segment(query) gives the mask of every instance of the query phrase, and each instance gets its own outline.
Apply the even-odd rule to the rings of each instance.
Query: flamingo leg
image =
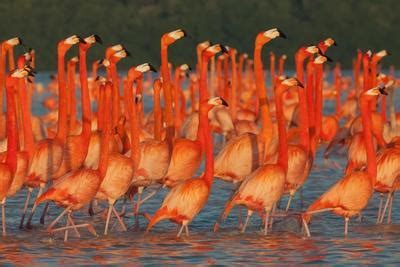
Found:
[[[347,217],[345,217],[345,226],[344,235],[347,236],[348,234],[348,228],[349,218]]]
[[[64,237],[64,241],[65,243],[68,239],[68,230],[69,229],[65,230]],[[66,223],[66,227],[68,227],[70,223],[68,219],[67,219]]]
[[[32,228],[31,222],[35,211],[37,207],[37,204],[35,203],[32,208],[31,212],[26,225],[27,228],[30,229]],[[38,199],[41,195],[43,191],[43,189],[41,186],[39,189],[38,195],[37,193],[36,199]]]
[[[188,225],[185,225],[185,230],[186,236],[189,236],[189,232]]]
[[[178,236],[179,238],[182,233],[184,227],[185,227],[182,223],[182,226],[181,226],[179,231],[177,235],[177,238]]]
[[[150,199],[154,196],[160,191],[162,187],[159,188],[154,190],[150,193],[144,198],[140,201],[140,204],[144,204],[146,201]]]
[[[287,205],[285,211],[287,212],[289,210],[290,206],[293,196],[294,195],[290,194],[289,197]]]
[[[381,215],[383,204],[383,193],[380,193],[380,199],[378,213],[376,223],[377,224],[379,223]]]
[[[392,210],[392,206],[394,197],[394,193],[392,191],[391,195],[392,193],[391,199],[389,204],[389,208],[387,222],[389,224],[391,224]]]
[[[248,210],[248,213],[246,218],[245,223],[241,231],[243,233],[244,233],[246,229],[249,222],[251,215],[252,217],[253,212],[252,210]]]
[[[111,216],[113,207],[113,204],[111,203],[110,202],[107,215],[106,224],[105,226],[104,235],[107,235],[108,233],[108,229]]]
[[[26,214],[29,204],[32,190],[32,188],[29,188],[28,191],[26,199],[24,206],[23,212],[21,218],[20,222],[19,229],[22,229],[23,227],[24,221]]]
[[[240,230],[243,226],[242,219],[242,206],[239,205],[238,208],[238,226]]]
[[[69,215],[68,214],[67,219],[72,226],[75,226],[75,224],[71,217],[70,212]],[[74,229],[76,236],[80,238],[80,234],[78,230],[76,229],[78,228],[74,228]]]
[[[73,225],[73,226],[71,225],[54,229],[53,229],[49,232],[53,233],[55,232],[64,231],[69,229],[73,229],[82,228],[86,227],[90,233],[97,237],[98,236],[94,229],[94,227],[89,223],[82,223],[84,224]]]
[[[268,231],[269,219],[270,211],[268,210],[266,210],[265,215],[265,222],[264,231],[264,235],[267,235]]]
[[[308,225],[308,224],[304,218],[302,218],[303,227],[304,227],[307,237],[311,237],[310,231]]]
[[[71,207],[67,207],[52,223],[47,227],[47,231],[51,232],[52,230],[52,229],[57,222],[68,212],[69,212],[70,208]]]
[[[114,206],[113,207],[113,212],[117,218],[118,222],[119,222],[123,230],[123,231],[127,231],[127,229],[122,219],[116,210]]]
[[[269,227],[272,228],[273,223],[274,219],[273,215],[272,217],[271,215],[270,220]],[[276,202],[273,206],[272,210],[272,214],[274,214],[276,209]]]
[[[3,236],[6,236],[6,219],[5,208],[5,204],[6,198],[4,198],[1,203],[2,207],[2,230]]]
[[[91,216],[94,216],[95,214],[93,206],[93,201],[94,200],[90,201],[88,210],[88,214]]]
[[[44,210],[43,208],[42,214],[40,220],[40,224],[43,224],[44,226],[45,222],[45,218],[48,212],[49,206],[50,203],[48,201],[45,205]]]
[[[388,194],[387,200],[384,207],[382,212],[381,215],[379,222],[380,223],[382,223],[384,219],[387,208],[391,198],[391,194]]]

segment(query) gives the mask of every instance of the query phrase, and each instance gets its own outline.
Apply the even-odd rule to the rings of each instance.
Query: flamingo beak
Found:
[[[380,93],[384,95],[388,95],[387,90],[386,92],[384,85],[383,87],[379,87],[379,89],[378,89]]]
[[[155,67],[153,65],[149,64],[150,71],[157,73],[157,71]]]
[[[279,37],[286,39],[287,39],[286,33],[285,35],[280,29],[277,29],[277,30],[279,33]]]
[[[227,106],[225,107],[229,107],[228,102],[227,104],[227,100],[226,102],[221,96],[220,98],[222,101],[222,105]]]
[[[82,37],[78,36],[77,36],[80,44],[81,43],[86,44],[86,42]]]
[[[99,37],[101,36],[99,36],[95,34],[94,33],[94,37],[97,43],[102,44],[103,44],[103,42],[101,38]]]

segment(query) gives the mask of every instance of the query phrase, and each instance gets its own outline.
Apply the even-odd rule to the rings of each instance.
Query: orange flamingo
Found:
[[[108,164],[109,165],[104,178],[96,195],[96,199],[101,199],[108,200],[109,206],[104,234],[107,235],[109,223],[112,213],[114,213],[122,227],[126,232],[126,227],[114,207],[115,202],[126,193],[133,178],[133,174],[137,167],[140,159],[139,146],[139,124],[137,114],[136,102],[132,93],[132,86],[135,80],[144,73],[150,70],[155,70],[148,62],[132,68],[128,71],[128,85],[125,89],[126,102],[129,104],[126,107],[130,118],[131,136],[131,155],[128,157],[117,152],[110,153]]]
[[[79,236],[78,228],[86,227],[92,233],[96,235],[93,225],[86,223],[76,225],[71,215],[73,211],[78,210],[89,203],[95,196],[107,172],[109,159],[109,148],[111,125],[111,114],[110,110],[111,104],[112,84],[106,81],[105,88],[99,90],[105,90],[105,114],[104,125],[101,142],[101,151],[99,165],[97,169],[83,168],[70,172],[61,177],[44,193],[34,202],[37,205],[45,201],[52,201],[66,209],[46,228],[51,233],[61,231],[65,231],[64,241],[68,240],[68,229],[74,229]],[[55,229],[53,229],[56,224],[66,213],[67,215],[66,226]]]
[[[174,141],[171,155],[171,159],[167,174],[164,179],[164,184],[170,187],[183,180],[187,180],[193,176],[200,165],[201,161],[203,143],[202,142],[202,136],[200,127],[198,127],[196,140],[180,138]],[[200,103],[205,101],[208,97],[207,86],[206,84],[207,80],[207,73],[209,60],[216,54],[222,51],[227,51],[222,45],[216,44],[203,50],[202,54],[202,58],[200,78],[200,86],[199,97]]]
[[[74,34],[58,43],[57,53],[58,55],[58,71],[59,101],[58,126],[57,133],[55,138],[42,140],[36,144],[35,151],[32,157],[28,174],[28,178],[26,184],[30,188],[27,197],[26,202],[29,203],[31,193],[33,188],[39,187],[39,192],[37,198],[41,195],[46,183],[50,180],[61,164],[63,150],[67,135],[67,102],[65,72],[65,54],[72,46],[80,42],[83,43],[86,41]],[[32,208],[30,216],[27,223],[27,227],[30,228],[32,219],[37,206],[35,203]],[[26,210],[24,210],[21,220],[20,227],[23,226]]]
[[[349,218],[359,214],[366,206],[373,192],[374,185],[376,180],[377,168],[376,156],[372,138],[370,112],[371,112],[370,105],[371,101],[375,101],[379,94],[386,94],[383,87],[375,87],[361,93],[360,104],[363,126],[363,133],[367,157],[367,169],[364,171],[358,171],[347,174],[329,189],[320,197],[310,205],[306,212],[302,216],[303,223],[307,235],[310,236],[310,232],[308,227],[308,223],[314,214],[326,211],[330,211],[345,218],[345,227],[344,234],[348,235],[348,226]]]
[[[179,237],[185,227],[186,235],[189,235],[188,225],[206,204],[209,196],[213,181],[213,172],[214,168],[213,164],[213,142],[208,120],[208,113],[214,106],[223,105],[227,106],[227,103],[221,97],[216,97],[200,103],[200,122],[199,127],[201,130],[205,144],[205,152],[206,156],[205,171],[201,177],[187,180],[179,184],[172,189],[165,198],[161,206],[150,220],[146,230],[148,233],[152,227],[162,220],[168,219],[171,221],[181,225],[181,227],[177,235]]]
[[[215,160],[215,176],[226,181],[239,182],[243,180],[246,176],[259,167],[260,163],[264,161],[268,161],[268,156],[274,154],[276,147],[276,142],[273,142],[273,125],[270,116],[269,106],[265,86],[261,56],[261,52],[264,45],[270,41],[278,37],[287,37],[279,30],[275,28],[260,33],[256,36],[254,55],[254,70],[256,77],[256,81],[257,93],[260,104],[260,110],[262,125],[261,132],[257,135],[247,133],[230,139],[224,147],[218,154]]]
[[[18,84],[18,79],[22,79],[29,75],[32,75],[30,68],[25,68],[21,69],[17,69],[8,75],[5,82],[6,90],[6,102],[7,106],[6,119],[6,128],[8,141],[7,144],[7,149],[5,163],[0,163],[0,198],[2,209],[2,233],[4,237],[6,234],[6,221],[5,206],[6,198],[10,191],[14,178],[21,179],[26,171],[27,164],[18,160],[18,142],[17,115],[15,99],[15,95]]]
[[[283,96],[284,92],[295,86],[303,87],[297,79],[289,78],[277,85],[275,97],[279,139],[279,155],[277,164],[266,164],[258,168],[245,179],[238,189],[233,195],[226,205],[224,210],[221,215],[221,219],[225,220],[232,208],[236,205],[244,205],[248,210],[247,218],[241,232],[245,232],[248,222],[254,211],[261,213],[265,212],[265,222],[264,233],[266,236],[268,227],[270,213],[278,200],[280,199],[284,191],[285,180],[288,167],[288,148],[286,136],[286,127],[283,112]],[[217,222],[214,228],[215,232],[218,228],[219,222]]]

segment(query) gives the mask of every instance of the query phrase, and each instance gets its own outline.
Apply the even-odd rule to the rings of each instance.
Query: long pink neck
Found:
[[[213,182],[214,176],[214,170],[213,147],[213,142],[209,125],[208,114],[210,108],[207,102],[203,102],[200,106],[199,113],[199,131],[203,136],[205,152],[205,170],[203,176],[203,178],[207,185],[210,190]]]
[[[262,128],[260,134],[263,140],[269,140],[272,138],[273,132],[272,122],[270,116],[270,112],[268,100],[265,87],[263,67],[261,56],[262,49],[262,45],[258,45],[256,39],[256,43],[254,53],[254,70],[256,82],[256,86],[258,99],[259,103],[259,108],[261,115],[262,124]]]
[[[363,126],[363,133],[364,141],[366,149],[367,157],[367,171],[370,176],[372,184],[374,185],[376,180],[377,168],[376,154],[374,148],[372,137],[371,117],[371,112],[369,102],[370,102],[365,95],[360,97],[360,104],[361,114]]]
[[[112,62],[110,64],[110,72],[112,79],[113,84],[112,97],[113,104],[112,105],[113,109],[112,110],[112,127],[116,127],[117,126],[120,114],[120,107],[119,105],[120,103],[119,80],[117,72],[116,64]]]
[[[20,99],[21,109],[22,119],[23,123],[22,124],[24,135],[24,149],[28,154],[28,155],[30,159],[33,155],[35,143],[34,142],[31,119],[31,112],[27,95],[26,81],[23,79],[19,79],[18,82],[19,87],[18,88],[18,94]]]
[[[161,101],[160,92],[161,86],[159,85],[154,85],[154,113],[154,134],[155,140],[160,141],[162,140],[162,120]],[[161,83],[159,82],[161,81],[157,80],[153,83]]]
[[[59,97],[58,126],[57,133],[55,138],[64,144],[66,139],[67,133],[67,101],[68,97],[66,89],[65,65],[65,59],[64,59],[66,50],[59,48],[58,51],[58,77]]]
[[[315,64],[316,73],[315,80],[315,108],[316,112],[315,113],[315,140],[314,140],[317,144],[319,141],[322,127],[323,107],[323,93],[322,89],[323,77],[323,65],[321,64]]]
[[[105,86],[101,85],[100,90],[104,90],[104,114],[100,114],[100,116],[104,116],[104,125],[101,133],[100,156],[98,168],[102,182],[106,174],[108,166],[109,154],[109,144],[111,137],[111,110],[112,100],[111,102],[112,94],[112,83],[107,82]]]
[[[128,81],[128,85],[126,89],[126,94],[128,106],[126,107],[129,114],[130,123],[131,131],[131,158],[133,163],[134,169],[135,170],[137,169],[140,159],[140,152],[139,145],[140,147],[139,131],[140,133],[139,126],[139,122],[138,117],[137,106],[133,92],[133,88],[132,90],[134,80],[130,80],[132,81]]]
[[[4,45],[4,43],[2,43],[0,47],[0,115],[2,115],[4,110],[3,109],[3,101],[4,91],[6,76],[6,49]]]
[[[14,95],[15,79],[8,77],[9,80],[6,84],[6,95],[7,109],[6,128],[8,141],[7,144],[7,151],[6,162],[10,169],[13,174],[15,173],[17,165],[17,160],[18,140],[18,136],[16,112],[16,105]]]
[[[275,56],[273,52],[270,52],[270,68],[271,82],[271,86],[274,87],[275,85]]]
[[[283,110],[283,93],[284,93],[286,89],[284,85],[280,84],[277,88],[275,94],[276,113],[278,126],[279,144],[279,150],[278,163],[287,173],[288,163],[288,148],[286,132],[286,128],[284,115]]]
[[[165,120],[167,128],[166,129],[166,139],[170,147],[172,147],[172,141],[175,135],[174,120],[173,115],[172,98],[172,94],[170,76],[170,71],[168,65],[168,46],[161,41],[161,72],[163,80],[162,82],[164,94],[165,104]]]
[[[81,135],[85,138],[86,141],[89,141],[91,133],[91,117],[90,98],[88,85],[87,62],[87,49],[80,45],[79,50],[79,69],[81,89],[81,94],[82,116],[82,131]]]
[[[76,119],[77,113],[76,93],[75,76],[76,66],[75,62],[69,61],[67,65],[67,95],[69,96],[69,100],[67,103],[67,109],[69,116],[69,132],[73,131],[76,127],[77,121],[77,117]]]
[[[237,113],[237,90],[238,72],[236,60],[236,53],[232,53],[230,57],[231,59],[232,79],[232,83],[231,92],[230,97],[231,95],[230,106],[231,116],[233,121],[237,120],[236,119]]]

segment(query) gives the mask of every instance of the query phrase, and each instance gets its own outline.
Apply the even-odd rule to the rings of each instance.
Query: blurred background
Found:
[[[287,40],[280,40],[267,45],[264,55],[265,59],[271,50],[279,55],[284,53],[288,55],[288,67],[292,67],[294,51],[300,46],[315,43],[327,37],[333,37],[339,45],[327,53],[331,58],[342,63],[344,68],[350,68],[357,48],[377,50],[386,49],[392,53],[391,57],[385,58],[384,66],[397,63],[399,59],[397,50],[400,46],[399,30],[400,20],[400,1],[396,0],[377,1],[373,0],[348,0],[344,1],[320,0],[162,0],[15,0],[0,2],[0,34],[2,41],[19,35],[27,45],[35,49],[37,54],[37,66],[39,70],[56,70],[56,45],[59,40],[73,34],[85,36],[95,33],[101,36],[105,46],[122,42],[133,55],[129,60],[121,62],[121,67],[126,68],[146,61],[158,66],[160,61],[159,48],[162,33],[179,28],[185,29],[192,38],[179,42],[170,49],[170,60],[177,64],[186,63],[193,64],[195,60],[195,45],[201,41],[208,40],[225,44],[236,48],[241,52],[252,54],[254,39],[258,32],[277,26],[288,36]],[[90,59],[101,59],[104,48],[96,46],[90,52]]]

